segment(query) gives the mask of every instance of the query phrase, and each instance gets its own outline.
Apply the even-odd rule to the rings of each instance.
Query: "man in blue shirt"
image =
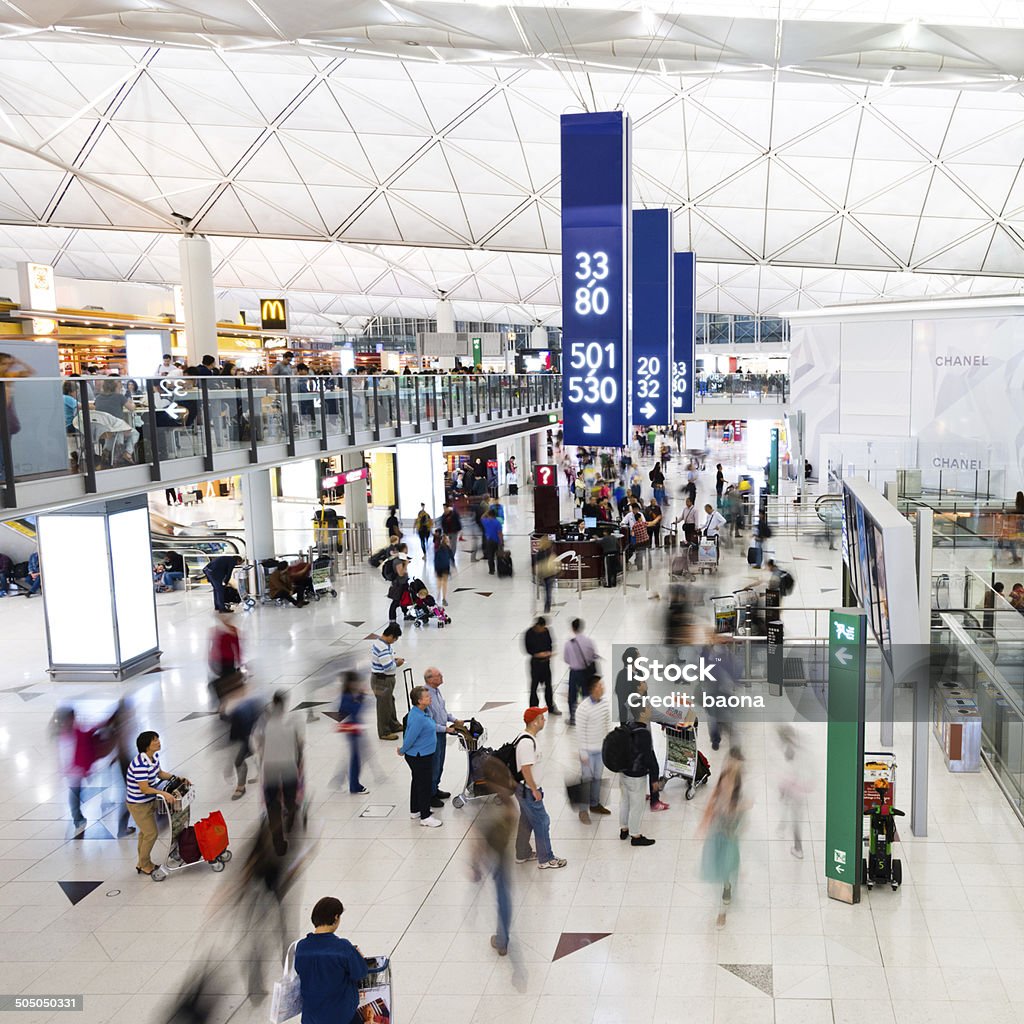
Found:
[[[463,729],[463,722],[448,713],[445,700],[440,688],[444,681],[442,673],[435,667],[429,667],[424,674],[424,681],[430,693],[430,703],[427,710],[436,725],[437,741],[432,768],[432,785],[431,808],[441,808],[444,804],[444,800],[451,796],[450,792],[444,791],[439,788],[445,760],[447,735],[457,729]]]
[[[344,908],[340,901],[332,897],[324,897],[315,904],[311,915],[314,931],[298,942],[295,947],[294,968],[299,978],[302,1000],[302,1024],[362,1024],[362,1017],[358,1015],[359,983],[368,973],[366,963],[359,951],[351,942],[336,935]]]
[[[484,539],[483,543],[484,553],[488,563],[489,574],[494,575],[496,571],[495,559],[498,551],[503,543],[503,537],[501,523],[495,511],[491,508],[482,519],[481,524]]]

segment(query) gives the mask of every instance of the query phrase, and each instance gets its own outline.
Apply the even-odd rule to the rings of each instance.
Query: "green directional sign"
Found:
[[[829,897],[848,903],[859,902],[863,831],[863,783],[865,692],[866,618],[862,612],[831,611],[829,621],[827,762],[826,797],[826,844],[824,862]]]
[[[482,364],[482,337],[473,336],[472,339],[472,359],[474,368]]]
[[[780,435],[779,428],[773,426],[770,433],[770,449],[769,472],[768,486],[769,494],[776,495],[779,493],[779,447]]]

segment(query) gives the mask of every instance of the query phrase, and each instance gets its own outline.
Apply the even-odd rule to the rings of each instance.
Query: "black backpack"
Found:
[[[381,574],[384,580],[390,582],[395,582],[397,579],[397,574],[393,558],[388,558],[383,564],[381,570]]]
[[[634,751],[633,740],[630,729],[626,725],[620,724],[609,733],[605,738],[602,745],[602,760],[604,765],[610,772],[619,773],[632,769],[634,758]]]
[[[779,588],[781,596],[786,596],[793,591],[795,582],[792,574],[785,570],[778,570],[779,582]]]
[[[516,749],[519,742],[528,737],[528,733],[522,733],[513,740],[505,743],[494,752],[494,756],[503,763],[517,783],[523,782],[523,775],[517,770],[516,759]],[[532,741],[536,749],[536,740],[529,736]]]

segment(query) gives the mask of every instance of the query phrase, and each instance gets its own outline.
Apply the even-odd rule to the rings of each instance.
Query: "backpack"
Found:
[[[393,558],[390,558],[383,562],[381,569],[381,574],[384,580],[390,582],[395,582],[397,579],[397,573]]]
[[[795,582],[794,577],[787,570],[778,570],[780,595],[785,596],[789,594],[793,591]]]
[[[517,770],[516,761],[516,749],[519,742],[529,735],[523,732],[513,740],[505,743],[494,752],[494,756],[505,765],[516,782],[521,784],[524,780],[522,774]],[[536,740],[530,737],[534,744],[536,749]]]
[[[624,725],[620,724],[605,737],[602,746],[602,761],[607,770],[614,773],[619,773],[632,769],[634,758],[633,741],[630,730]]]
[[[415,525],[417,533],[422,534],[428,534],[433,526],[433,521],[429,514],[424,511],[418,514]]]

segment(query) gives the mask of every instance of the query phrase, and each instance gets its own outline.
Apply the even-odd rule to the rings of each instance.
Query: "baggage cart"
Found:
[[[252,564],[248,563],[237,567],[233,573],[234,586],[246,611],[251,611],[256,605],[256,599],[252,594],[250,584],[250,572],[256,567]]]
[[[394,1024],[394,1002],[389,957],[382,955],[373,957],[366,957],[367,975],[359,982],[359,997],[357,1017],[367,1024]]]
[[[706,758],[699,751],[697,745],[698,723],[695,718],[691,722],[681,721],[677,726],[661,723],[666,735],[666,760],[663,784],[674,778],[684,779],[687,784],[685,799],[691,800],[697,787],[706,784],[710,776],[710,768]]]
[[[331,557],[318,557],[311,564],[311,580],[313,596],[316,601],[320,600],[322,594],[328,593],[333,597],[338,597],[331,578],[332,562]]]
[[[493,755],[493,751],[486,747],[487,733],[483,725],[473,718],[465,723],[466,728],[456,732],[460,747],[466,754],[466,777],[461,792],[453,796],[452,805],[459,810],[470,800],[483,799],[493,794],[482,782],[483,775],[482,764],[485,758]]]
[[[207,863],[214,872],[221,872],[232,858],[226,824],[221,811],[214,811],[194,825],[190,825],[191,807],[195,799],[195,789],[181,779],[173,777],[159,787],[175,793],[176,797],[172,808],[163,798],[157,798],[156,811],[170,816],[170,847],[165,863],[151,874],[153,882],[162,882],[172,873],[201,863]]]
[[[736,632],[738,621],[738,606],[735,594],[711,596],[714,619],[715,634],[732,634]]]
[[[717,572],[719,561],[719,548],[717,540],[713,538],[701,538],[697,546],[697,569],[702,575],[705,571],[710,574]]]

